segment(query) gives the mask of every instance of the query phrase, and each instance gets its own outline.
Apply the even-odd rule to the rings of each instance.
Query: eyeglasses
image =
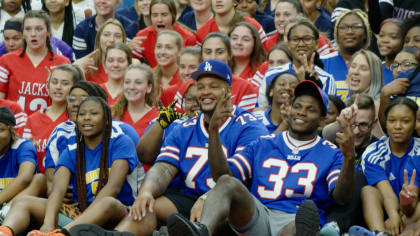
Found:
[[[364,29],[364,25],[360,23],[358,24],[349,25],[347,24],[339,24],[338,27],[337,27],[339,31],[348,31],[350,28],[354,33],[354,31],[358,31]]]
[[[389,66],[392,71],[397,69],[401,66],[402,69],[405,70],[412,68],[412,66],[416,66],[419,64],[412,62],[408,61],[404,61],[400,63],[396,62],[395,62]]]
[[[70,96],[70,95],[66,97],[67,99],[67,103],[76,103],[76,102],[80,103],[89,97],[87,96],[83,96],[79,97],[75,96]]]
[[[371,128],[372,124],[373,123],[368,123],[364,122],[358,123],[354,122],[356,123],[351,124],[351,128],[354,129],[357,127],[358,127],[360,131],[365,132],[369,130]]]
[[[301,40],[305,45],[309,45],[312,44],[315,38],[314,37],[306,36],[308,37],[296,38],[298,37],[293,37],[290,39],[290,43],[296,45],[298,45]]]

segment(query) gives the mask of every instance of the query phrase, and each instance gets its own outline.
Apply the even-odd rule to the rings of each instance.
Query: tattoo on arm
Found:
[[[152,190],[153,196],[159,196],[163,194],[166,190],[169,184],[178,173],[178,169],[174,166],[168,163],[160,162],[154,165],[149,171],[146,177],[145,181],[143,185],[147,188]]]

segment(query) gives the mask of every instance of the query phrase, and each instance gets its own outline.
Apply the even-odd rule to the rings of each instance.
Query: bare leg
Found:
[[[227,175],[223,175],[218,180],[216,185],[209,194],[205,202],[201,219],[201,223],[207,226],[207,227],[211,236],[219,224],[223,222],[229,217],[230,222],[237,227],[245,226],[252,218],[255,208],[253,197],[248,190],[240,181],[233,177]]]
[[[178,212],[175,206],[172,201],[167,198],[163,196],[156,199],[154,210],[154,212],[146,214],[146,216],[139,221],[135,221],[130,216],[126,216],[117,226],[115,229],[122,232],[131,232],[138,236],[142,236],[151,235],[157,227],[158,223],[158,219],[166,222],[168,216],[172,214]]]
[[[65,229],[70,230],[74,226],[80,224],[95,224],[100,226],[104,225],[108,222],[112,222],[116,224],[124,218],[127,214],[127,210],[125,206],[118,200],[112,197],[103,197],[100,201],[95,203],[91,205],[84,211],[82,215],[77,218],[76,220],[65,226]]]
[[[26,195],[38,197],[40,196],[44,196],[46,192],[47,188],[46,182],[47,180],[45,175],[41,174],[35,174],[33,178],[30,184],[30,185],[17,195],[15,197],[12,201],[18,197]]]
[[[35,223],[41,225],[44,219],[45,215],[45,207],[48,199],[39,198],[31,196],[23,196],[16,199],[13,203],[10,210],[5,219],[2,226],[7,226],[11,228],[16,234],[22,233],[28,227],[30,223]]]
[[[372,231],[376,230],[381,231],[385,231],[384,218],[383,202],[383,198],[380,193],[375,187],[369,186],[364,186],[361,191],[361,196],[363,208],[363,212],[365,220],[369,229]]]

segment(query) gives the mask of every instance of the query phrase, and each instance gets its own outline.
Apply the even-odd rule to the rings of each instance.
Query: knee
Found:
[[[40,173],[39,174],[35,174],[32,181],[35,186],[39,188],[45,188],[47,183],[47,179],[45,175]]]
[[[114,197],[106,196],[108,197],[104,197],[98,202],[97,203],[97,207],[104,210],[110,212],[108,213],[112,213],[114,212],[118,209],[121,204],[117,199],[113,198]]]
[[[234,187],[242,183],[234,177],[233,177],[229,175],[225,174],[225,175],[220,176],[218,180],[217,181],[217,185],[229,186]]]
[[[14,199],[11,206],[13,208],[17,207],[21,207],[26,208],[28,206],[33,204],[33,199],[34,197],[26,195],[22,195],[24,196],[19,196]]]

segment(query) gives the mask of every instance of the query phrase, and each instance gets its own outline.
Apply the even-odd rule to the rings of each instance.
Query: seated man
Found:
[[[208,194],[199,223],[193,223],[179,215],[175,214],[169,217],[168,224],[170,235],[212,235],[217,225],[227,219],[238,232],[250,235],[287,235],[291,234],[302,235],[316,235],[319,230],[319,223],[324,224],[326,216],[326,209],[335,201],[341,204],[347,203],[353,194],[354,184],[354,159],[355,155],[352,130],[349,120],[339,119],[343,132],[336,136],[342,152],[332,143],[319,137],[316,132],[320,122],[327,115],[328,101],[327,95],[313,82],[306,80],[296,86],[290,114],[288,119],[289,129],[284,132],[261,137],[249,145],[241,153],[233,155],[231,162],[240,163],[248,180],[252,180],[250,191],[238,180],[228,175],[225,164],[221,167],[220,163],[226,163],[224,155],[209,156],[210,169],[213,177],[217,181],[216,185]],[[210,139],[219,137],[210,126],[209,131]],[[209,145],[209,153],[221,147],[216,145]],[[213,114],[222,117],[227,115],[217,110]],[[303,202],[307,199],[313,200],[316,206],[309,201]]]

